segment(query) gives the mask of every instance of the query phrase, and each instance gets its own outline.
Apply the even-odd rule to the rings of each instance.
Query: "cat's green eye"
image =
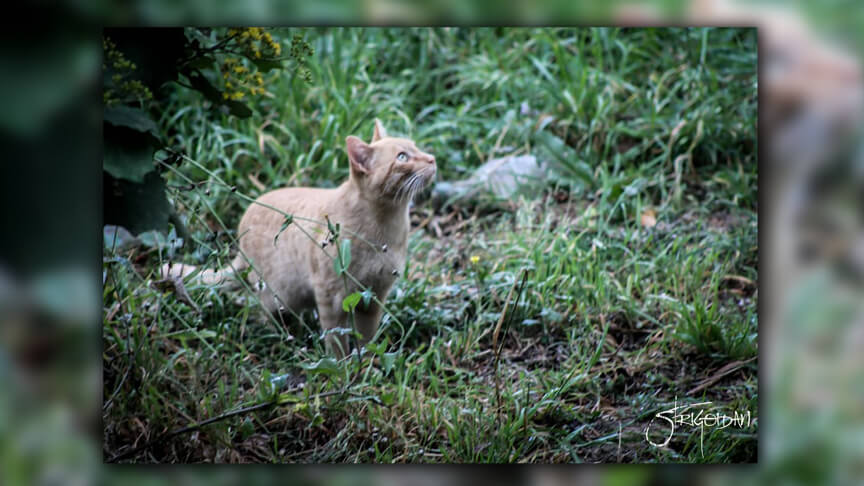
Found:
[[[396,159],[401,162],[403,162],[407,160],[408,158],[407,154],[404,152],[400,152],[397,156],[397,158]]]

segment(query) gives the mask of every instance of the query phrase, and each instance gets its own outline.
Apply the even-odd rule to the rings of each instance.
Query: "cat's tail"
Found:
[[[223,286],[230,288],[238,287],[239,283],[237,279],[236,273],[247,267],[243,258],[236,258],[230,265],[220,269],[203,269],[199,271],[197,266],[183,263],[178,263],[170,262],[162,265],[160,272],[161,278],[178,278],[186,282],[192,281],[206,285]]]

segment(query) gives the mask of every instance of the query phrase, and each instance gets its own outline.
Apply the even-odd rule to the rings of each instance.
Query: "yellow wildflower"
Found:
[[[474,255],[470,257],[470,261],[472,264],[476,264],[479,262],[480,258],[478,255]]]
[[[256,50],[255,48],[254,53],[255,58],[261,58],[261,53],[257,48]]]
[[[246,71],[248,69],[244,66],[235,66],[233,70],[234,70],[235,73],[242,73]]]

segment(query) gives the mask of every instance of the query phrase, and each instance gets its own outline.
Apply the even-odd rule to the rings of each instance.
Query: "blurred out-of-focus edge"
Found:
[[[498,476],[508,484],[640,484],[741,482],[779,484],[810,483],[859,484],[864,474],[864,220],[864,146],[861,142],[863,84],[860,54],[864,48],[864,6],[858,1],[750,3],[716,0],[703,1],[611,2],[542,1],[406,3],[382,0],[354,2],[283,2],[259,0],[229,4],[205,1],[183,4],[161,1],[103,2],[67,2],[46,16],[40,28],[8,33],[2,48],[0,134],[4,148],[3,232],[0,272],[0,484],[90,484],[98,477],[134,485],[143,470],[102,472],[99,315],[101,295],[100,246],[100,38],[102,25],[304,24],[394,24],[627,25],[756,25],[760,32],[760,116],[761,292],[761,434],[758,466],[688,470],[673,467],[535,468],[490,476],[475,469],[361,470],[292,469],[290,477],[278,471],[257,471],[262,479],[281,477],[293,483],[339,484],[456,484]],[[207,474],[207,483],[231,481],[240,471]],[[177,473],[172,477],[188,484],[205,479]]]

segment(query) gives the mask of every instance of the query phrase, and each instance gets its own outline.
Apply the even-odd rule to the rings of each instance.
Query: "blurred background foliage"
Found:
[[[65,482],[87,484],[100,473],[98,447],[100,431],[96,410],[99,406],[99,320],[98,259],[101,236],[97,221],[102,167],[99,144],[102,123],[99,64],[102,24],[176,24],[293,22],[401,22],[478,21],[611,23],[619,2],[440,2],[434,6],[385,2],[246,2],[232,6],[210,2],[73,2],[62,2],[42,21],[42,28],[15,33],[15,42],[3,42],[0,52],[4,108],[0,113],[1,138],[8,160],[29,160],[30,164],[2,164],[3,196],[3,227],[18,229],[3,240],[2,261],[5,267],[1,316],[5,333],[38,325],[39,332],[65,344],[38,356],[42,372],[36,377],[11,357],[16,345],[5,334],[0,352],[0,375],[6,386],[0,396],[0,470],[5,484],[33,484],[34,478],[61,478]],[[761,445],[781,451],[758,467],[692,470],[677,468],[609,468],[572,471],[533,469],[531,473],[510,476],[529,484],[571,484],[576,481],[618,485],[625,481],[644,484],[721,484],[744,481],[755,484],[852,484],[860,480],[862,426],[860,392],[862,380],[856,360],[861,348],[841,348],[847,337],[863,327],[855,317],[860,307],[861,289],[846,289],[838,296],[835,272],[822,262],[815,267],[819,279],[794,296],[799,304],[810,309],[807,333],[789,332],[782,318],[787,305],[772,310],[768,317],[780,320],[777,331],[762,333],[763,344],[781,343],[777,359],[762,368],[788,389],[806,389],[818,382],[820,390],[803,402],[782,392],[764,393],[761,413],[765,416]],[[814,41],[849,48],[856,63],[864,50],[864,10],[857,1],[795,1],[790,7],[816,30]],[[449,484],[450,473],[370,471],[361,474],[305,469],[291,479],[297,484],[358,484],[425,480]],[[640,2],[659,11],[659,22],[686,22],[691,9],[687,1]],[[49,302],[60,298],[62,309],[72,301],[64,296],[75,287],[85,294],[74,298],[90,312],[70,316],[51,312]],[[102,478],[113,482],[161,484],[162,472],[130,476],[121,472]],[[180,471],[169,479],[189,484],[218,479]],[[785,231],[800,235],[800,227],[783,221],[779,229],[768,228],[769,235]],[[259,481],[274,480],[283,473],[254,471]],[[59,278],[59,268],[77,267],[75,278]],[[820,315],[843,310],[832,327]],[[30,196],[39,190],[48,195],[43,201],[32,201]],[[763,142],[779,135],[775,132],[762,131]],[[30,296],[31,306],[21,307],[21,294]],[[763,192],[760,197],[769,201],[778,194]],[[26,211],[17,211],[23,200],[31,203]],[[840,176],[850,179],[851,170],[843,169]],[[796,265],[797,260],[785,259],[783,265]],[[42,286],[54,289],[40,294]],[[47,356],[64,356],[59,362]],[[761,27],[771,19],[756,21]],[[800,354],[808,348],[816,354]],[[91,233],[80,229],[95,226]]]

